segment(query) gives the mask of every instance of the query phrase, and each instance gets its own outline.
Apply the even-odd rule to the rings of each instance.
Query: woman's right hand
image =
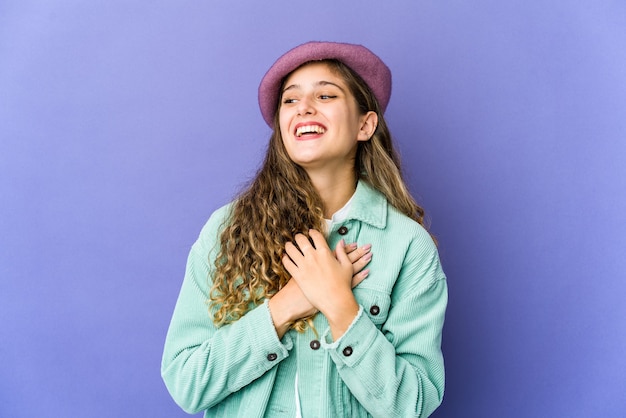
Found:
[[[270,313],[279,338],[281,338],[288,330],[292,323],[301,318],[307,317],[317,313],[317,309],[310,303],[294,279],[290,279],[288,283],[270,299],[269,304]],[[351,284],[353,288],[363,281],[369,274],[369,269],[364,269],[372,259],[371,247],[371,243],[360,247],[355,243],[345,245],[345,250],[353,267],[353,275]]]

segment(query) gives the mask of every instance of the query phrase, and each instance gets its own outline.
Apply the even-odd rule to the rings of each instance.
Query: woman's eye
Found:
[[[290,98],[286,98],[284,99],[283,100],[283,104],[291,104],[296,102],[296,99]]]
[[[336,98],[338,96],[330,95],[319,95],[320,99],[325,100]]]

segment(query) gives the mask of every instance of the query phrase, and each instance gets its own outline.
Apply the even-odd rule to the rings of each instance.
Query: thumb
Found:
[[[346,252],[344,239],[343,241],[343,239],[337,243],[335,250],[336,259],[338,260],[341,265],[352,265],[352,263],[349,258]]]

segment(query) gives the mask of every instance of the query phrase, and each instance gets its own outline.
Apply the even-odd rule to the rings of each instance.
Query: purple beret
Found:
[[[361,77],[372,91],[378,102],[383,113],[386,109],[391,93],[391,72],[381,59],[364,46],[344,43],[326,42],[309,42],[294,48],[280,57],[267,72],[260,83],[258,94],[259,105],[264,119],[271,128],[273,124],[273,120],[279,99],[279,89],[283,78],[303,64],[312,61],[328,59],[336,59],[349,67]]]

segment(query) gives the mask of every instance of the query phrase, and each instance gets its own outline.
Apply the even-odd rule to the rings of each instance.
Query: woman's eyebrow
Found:
[[[338,84],[328,81],[321,81],[316,84],[319,86],[325,86],[329,85],[337,87],[337,88],[343,92],[345,92],[344,88]]]
[[[315,83],[316,87],[329,85],[334,86],[341,90],[343,92],[345,92],[344,88],[334,82],[322,80]],[[301,89],[301,86],[298,84],[291,84],[283,89],[282,93],[284,93],[289,90],[297,89]]]
[[[300,87],[300,86],[296,84],[292,84],[287,87],[284,88],[282,92],[283,93],[289,90],[295,89],[299,89]]]

